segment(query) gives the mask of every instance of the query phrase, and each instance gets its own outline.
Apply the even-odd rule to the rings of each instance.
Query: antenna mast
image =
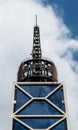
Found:
[[[40,37],[40,31],[38,26],[37,25],[37,14],[36,17],[36,24],[34,28],[33,41],[33,47],[32,54],[32,58],[41,58],[42,57],[41,50]]]
[[[50,81],[48,82],[52,81],[56,81],[58,80],[57,77],[57,71],[55,66],[54,63],[42,57],[41,47],[40,38],[40,31],[39,27],[37,23],[37,15],[35,15],[35,24],[33,34],[33,45],[32,54],[32,58],[21,63],[18,73],[18,81],[29,81],[31,82],[36,81],[40,82],[43,81],[41,82],[46,81],[44,82]]]
[[[37,14],[36,16],[36,27],[37,25]]]

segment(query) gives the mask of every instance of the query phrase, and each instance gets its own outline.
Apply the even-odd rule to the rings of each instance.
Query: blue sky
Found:
[[[61,10],[63,11],[62,15],[63,13],[63,19],[65,24],[69,27],[72,32],[71,36],[75,38],[77,38],[78,36],[78,0],[43,0],[41,1],[45,4],[43,5],[49,5],[54,6],[56,4],[58,6],[57,10],[60,11],[58,10],[62,11]]]
[[[12,115],[11,111],[12,103],[12,90],[13,82],[17,82],[17,74],[20,63],[26,58],[30,57],[31,51],[32,53],[33,33],[33,27],[35,24],[35,16],[37,13],[38,17],[38,24],[40,27],[40,31],[41,43],[42,53],[43,57],[46,57],[51,59],[55,64],[57,68],[59,82],[64,82],[66,91],[68,108],[69,118],[71,129],[69,130],[76,130],[78,127],[78,34],[77,36],[78,29],[77,31],[78,26],[77,22],[78,18],[77,13],[78,12],[77,5],[77,0],[72,1],[62,0],[44,0],[45,3],[44,5],[43,0],[0,0],[0,100],[1,98],[0,107],[0,129],[2,130],[6,130],[10,129],[10,122]]]
[[[61,8],[63,11],[63,17],[65,24],[69,27],[72,32],[72,37],[76,38],[77,36],[78,38],[78,0],[43,0],[44,5],[49,5],[54,6],[56,3],[58,7],[58,11],[59,9],[61,12]]]
[[[63,21],[65,25],[69,28],[70,32],[70,37],[75,38],[73,39],[78,39],[78,0],[42,0],[42,2],[44,5],[45,6],[50,6],[48,5],[52,6],[57,15],[62,18]],[[73,53],[72,54],[73,60],[78,61],[78,48],[74,49],[76,50],[70,48],[69,51]],[[72,69],[75,71],[74,66]]]

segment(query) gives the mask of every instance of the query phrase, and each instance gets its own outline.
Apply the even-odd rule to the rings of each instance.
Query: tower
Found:
[[[40,30],[38,25],[37,24],[37,15],[36,17],[36,24],[34,28],[33,37],[33,43],[32,58],[24,61],[21,63],[19,68],[17,78],[17,82],[15,82],[13,87],[12,112],[11,126],[11,130],[69,130],[68,121],[68,116],[67,112],[66,99],[64,87],[63,83],[59,83],[58,80],[57,76],[57,72],[55,64],[51,61],[42,57],[41,45],[40,40]]]

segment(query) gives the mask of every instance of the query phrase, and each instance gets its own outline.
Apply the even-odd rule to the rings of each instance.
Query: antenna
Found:
[[[37,25],[37,14],[36,16],[36,27]]]
[[[35,15],[36,17],[35,16],[36,20],[36,24],[34,28],[33,39],[33,44],[32,57],[34,58],[38,58],[36,59],[41,58],[42,55],[41,52],[40,37],[40,33],[39,28],[37,25],[37,15]]]
[[[53,62],[51,62],[47,60],[42,57],[41,45],[40,38],[40,30],[38,25],[37,24],[37,15],[35,15],[35,25],[33,29],[34,29],[33,32],[33,42],[32,55],[31,53],[32,57],[32,58],[28,60],[25,60],[25,61],[21,63],[18,73],[18,81],[23,81],[21,82],[25,81],[34,82],[40,81],[39,82],[43,81],[42,82],[54,81],[54,82],[58,80],[57,77],[57,73],[56,68]]]

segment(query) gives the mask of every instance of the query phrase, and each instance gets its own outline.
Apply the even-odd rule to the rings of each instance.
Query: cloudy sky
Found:
[[[33,27],[35,24],[35,16],[37,13],[38,17],[38,25],[40,26],[41,44],[43,57],[47,57],[51,59],[56,65],[58,73],[58,76],[59,82],[64,82],[66,90],[67,98],[68,109],[70,125],[70,130],[77,130],[78,126],[78,73],[78,10],[77,6],[78,4],[78,0],[68,0],[70,1],[62,0],[0,0],[0,100],[1,98],[0,105],[0,129],[3,130],[10,130],[11,105],[12,89],[13,84],[17,79],[17,73],[20,62],[29,57],[32,50],[33,38]]]

